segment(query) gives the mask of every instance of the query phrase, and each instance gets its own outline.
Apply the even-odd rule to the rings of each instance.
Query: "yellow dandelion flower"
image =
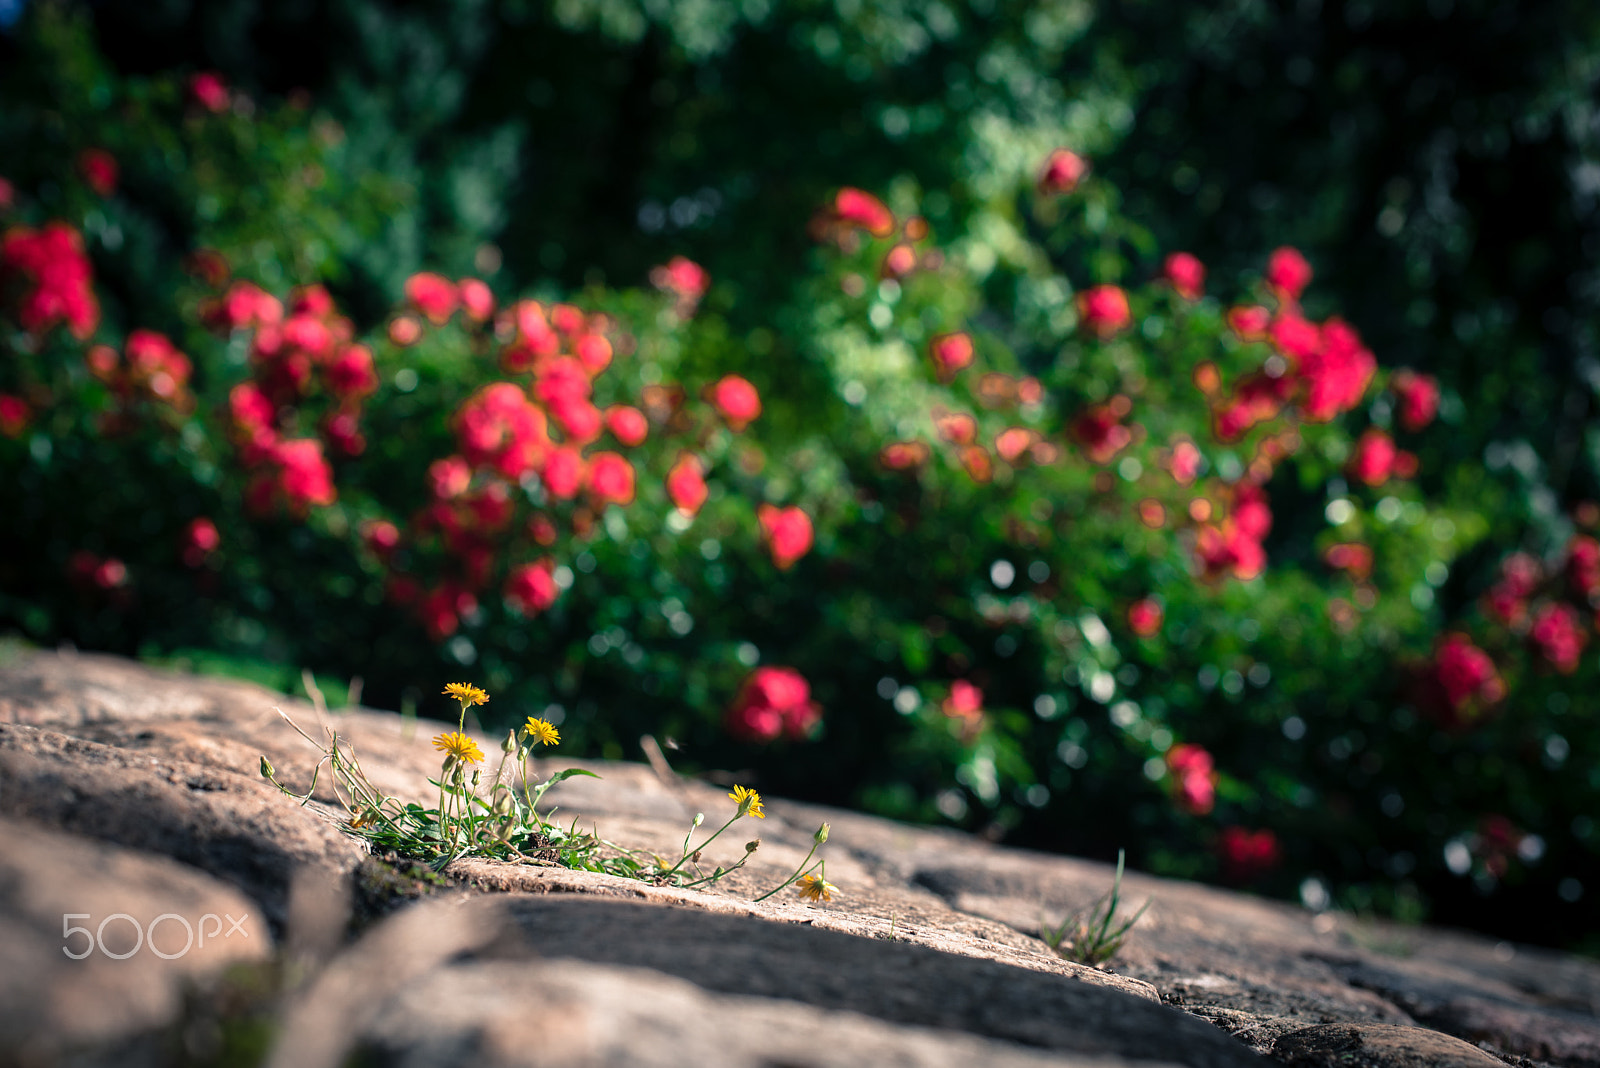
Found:
[[[818,875],[806,875],[799,880],[797,886],[797,892],[801,898],[811,901],[831,901],[834,894],[839,892],[838,888]]]
[[[727,795],[739,805],[741,815],[746,814],[759,818],[764,819],[763,802],[758,792],[739,785],[735,785],[732,792]]]
[[[456,699],[464,706],[485,704],[490,696],[483,690],[475,686],[464,683],[449,683],[443,693]]]
[[[523,729],[528,741],[548,745],[559,744],[560,736],[555,726],[546,720],[538,718],[529,718]]]
[[[464,733],[456,732],[445,732],[433,738],[433,744],[436,749],[464,763],[481,763],[485,759],[476,742]]]

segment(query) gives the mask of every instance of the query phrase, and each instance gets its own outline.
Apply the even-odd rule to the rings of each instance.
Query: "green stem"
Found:
[[[702,851],[722,833],[741,817],[742,813],[736,813],[731,819],[693,850],[685,852],[678,862],[669,870],[663,873],[661,877],[665,878],[676,874],[693,853]]]
[[[805,873],[806,866],[815,854],[820,844],[814,841],[810,851],[793,874],[781,884],[764,894],[754,899],[755,902],[760,902],[798,881]]]

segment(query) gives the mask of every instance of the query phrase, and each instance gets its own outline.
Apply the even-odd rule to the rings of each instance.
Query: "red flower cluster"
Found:
[[[727,714],[726,725],[730,734],[742,740],[764,744],[786,735],[794,740],[808,736],[821,719],[821,707],[811,699],[809,684],[797,671],[786,667],[763,667],[757,669],[745,680]]]
[[[1505,625],[1520,629],[1527,622],[1527,602],[1543,581],[1543,568],[1539,561],[1529,553],[1512,553],[1501,562],[1501,578],[1485,595],[1484,606],[1487,613]]]
[[[205,565],[219,549],[221,542],[220,534],[214,522],[206,517],[197,517],[185,526],[180,543],[180,555],[183,562],[188,568],[199,568]]]
[[[1369,486],[1378,487],[1395,477],[1408,478],[1416,474],[1417,462],[1414,454],[1396,448],[1394,441],[1386,432],[1377,428],[1368,428],[1358,440],[1346,468],[1351,477]]]
[[[87,592],[96,592],[113,595],[113,601],[121,601],[129,583],[129,574],[126,565],[117,557],[102,557],[88,550],[78,550],[67,559],[66,568],[68,579],[78,588]]]
[[[1222,828],[1217,841],[1217,849],[1226,877],[1236,882],[1247,882],[1277,867],[1281,860],[1281,849],[1275,834],[1270,829],[1249,830],[1240,826],[1232,825]]]
[[[0,435],[12,439],[20,438],[31,419],[31,410],[27,403],[20,397],[8,394],[0,394]]]
[[[1142,637],[1150,637],[1160,632],[1163,621],[1163,611],[1161,605],[1156,600],[1147,597],[1131,603],[1127,611],[1127,623],[1135,635]]]
[[[1571,605],[1559,603],[1544,605],[1534,616],[1529,633],[1529,637],[1541,655],[1560,674],[1572,674],[1577,668],[1587,637],[1577,612]]]
[[[189,80],[188,87],[191,98],[200,106],[209,112],[218,113],[226,111],[230,105],[231,99],[226,83],[219,73],[212,71],[196,72]]]
[[[710,277],[707,271],[697,263],[683,256],[673,256],[666,264],[652,268],[649,275],[651,284],[675,298],[676,310],[681,319],[691,317],[709,287]]]
[[[284,309],[281,301],[249,281],[238,280],[234,282],[223,295],[203,304],[201,308],[201,320],[212,329],[224,333],[236,330],[264,327],[276,327],[282,322]]]
[[[753,385],[742,377],[730,374],[725,376],[711,387],[711,399],[715,408],[732,430],[739,432],[762,413],[759,394]]]
[[[280,506],[296,517],[304,517],[312,506],[330,506],[336,499],[332,470],[323,454],[323,442],[312,438],[276,440],[268,449],[246,489],[245,502],[256,514],[266,514]]]
[[[1058,148],[1049,155],[1039,174],[1038,185],[1041,192],[1048,195],[1060,195],[1072,192],[1089,172],[1089,164],[1083,157],[1065,148]]]
[[[0,281],[13,274],[19,274],[33,284],[22,295],[17,318],[24,329],[37,334],[58,323],[64,324],[79,340],[88,339],[99,323],[100,308],[91,287],[92,269],[80,233],[65,223],[53,222],[37,230],[17,226],[0,235]]]
[[[147,398],[187,411],[194,403],[186,388],[192,371],[192,362],[162,334],[141,329],[131,332],[126,339],[122,357],[110,346],[98,345],[91,348],[85,358],[91,374],[109,387],[118,398],[127,403],[137,398]]]
[[[958,332],[935,336],[929,344],[929,353],[940,380],[947,382],[953,380],[956,374],[972,364],[974,357],[974,346],[970,335],[964,332]]]
[[[702,461],[692,453],[684,452],[678,458],[666,477],[666,488],[669,496],[678,510],[686,516],[695,516],[706,500],[709,492],[704,479]]]
[[[1398,402],[1399,421],[1402,427],[1411,432],[1419,431],[1431,423],[1437,414],[1440,398],[1440,390],[1436,379],[1432,376],[1419,374],[1407,369],[1399,369],[1390,377],[1389,385]]]
[[[855,187],[845,187],[836,194],[833,209],[834,218],[847,226],[862,229],[876,237],[887,237],[895,230],[895,217],[883,202],[871,194]]]
[[[1074,420],[1071,426],[1071,435],[1083,449],[1090,461],[1097,464],[1106,464],[1133,440],[1132,431],[1120,422],[1131,412],[1132,403],[1127,396],[1117,395],[1107,402],[1086,408]]]
[[[512,570],[505,585],[504,596],[507,603],[524,616],[530,618],[552,607],[558,598],[560,591],[553,576],[554,562],[548,557],[536,562],[522,565]]]
[[[1296,302],[1314,275],[1310,264],[1298,250],[1285,246],[1276,250],[1270,255],[1265,277],[1268,284],[1283,302]]]
[[[1586,535],[1575,535],[1567,547],[1567,571],[1573,593],[1587,604],[1600,608],[1600,560],[1600,541]]]
[[[1172,252],[1164,260],[1161,275],[1173,288],[1178,295],[1187,300],[1198,301],[1202,297],[1206,271],[1204,266],[1198,258],[1188,252]]]
[[[102,197],[110,197],[115,193],[120,171],[117,161],[108,151],[98,148],[90,148],[82,151],[78,157],[78,169],[86,184],[97,194]]]
[[[1181,809],[1193,815],[1205,815],[1214,808],[1216,775],[1211,754],[1198,744],[1182,743],[1172,746],[1167,752],[1165,758],[1169,774],[1169,787],[1175,801]]]
[[[321,286],[306,286],[292,293],[286,317],[283,303],[254,284],[240,280],[202,308],[202,320],[219,332],[254,330],[250,353],[253,380],[234,386],[229,403],[233,431],[246,467],[257,468],[246,499],[258,513],[283,505],[292,515],[303,516],[310,507],[331,504],[336,497],[331,469],[324,455],[324,444],[343,456],[361,455],[367,444],[359,426],[363,400],[377,390],[378,379],[371,350],[352,342],[353,325],[337,311],[327,291]],[[322,439],[281,440],[288,419],[301,416],[299,407],[314,396],[319,385],[331,402],[320,423]]]
[[[1330,567],[1347,572],[1352,578],[1361,581],[1369,577],[1373,566],[1373,552],[1369,546],[1359,543],[1338,543],[1329,547],[1324,554],[1324,559]]]
[[[1425,680],[1424,706],[1446,726],[1463,726],[1478,718],[1505,695],[1505,687],[1490,657],[1463,633],[1451,633],[1443,638],[1437,646],[1429,675]]]
[[[952,682],[949,694],[941,704],[941,711],[946,717],[967,720],[974,720],[981,716],[983,711],[983,695],[980,688],[968,681],[959,679]]]
[[[1102,338],[1110,337],[1127,329],[1131,324],[1131,313],[1127,295],[1120,287],[1108,284],[1095,286],[1080,292],[1076,299],[1079,318],[1084,328]]]
[[[813,526],[809,515],[799,507],[793,506],[781,509],[771,504],[762,504],[758,510],[758,518],[764,538],[767,542],[775,565],[781,570],[787,570],[811,549],[813,542]]]
[[[1218,523],[1203,523],[1197,533],[1195,550],[1204,578],[1214,580],[1229,572],[1238,579],[1247,581],[1259,575],[1265,567],[1266,559],[1262,543],[1273,523],[1265,492],[1258,484],[1242,480],[1232,488],[1233,501],[1229,514]]]

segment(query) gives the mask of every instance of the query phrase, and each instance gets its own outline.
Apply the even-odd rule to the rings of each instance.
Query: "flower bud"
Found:
[[[757,838],[745,844],[745,850],[747,855],[752,854],[757,851],[761,844],[761,839]]]
[[[700,827],[703,824],[705,817],[703,812],[698,812],[694,818],[692,826],[696,828]]]
[[[271,780],[274,776],[275,772],[274,768],[263,754],[260,759],[260,772],[264,778]]]
[[[830,826],[827,822],[823,822],[814,834],[814,842],[819,845],[825,843],[828,839],[830,830]]]
[[[509,756],[517,750],[516,730],[510,729],[501,746],[503,753]]]

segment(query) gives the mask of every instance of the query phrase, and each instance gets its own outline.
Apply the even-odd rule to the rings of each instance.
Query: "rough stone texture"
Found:
[[[0,814],[22,817],[69,832],[176,859],[230,882],[257,900],[274,925],[285,919],[290,878],[296,868],[308,865],[328,868],[332,877],[352,870],[362,855],[359,847],[326,816],[304,809],[264,783],[258,774],[250,778],[227,767],[147,755],[29,726],[0,724]]]
[[[272,938],[255,903],[217,880],[173,861],[45,829],[26,822],[0,817],[0,1035],[14,1038],[0,1054],[22,1063],[47,1063],[67,1049],[105,1042],[160,1026],[178,1011],[184,982],[235,962],[265,959],[272,951]],[[157,923],[151,936],[159,956],[145,948],[133,952],[158,916],[178,916]],[[63,939],[65,915],[72,926],[99,932],[99,945],[80,933]],[[86,957],[70,959],[62,949]]]
[[[1438,1032],[1412,1027],[1384,1024],[1323,1024],[1299,1030],[1280,1036],[1273,1047],[1275,1054],[1297,1068],[1452,1068],[1499,1068],[1504,1062],[1460,1040]]]
[[[1036,938],[1040,921],[1094,900],[1111,883],[1108,865],[1003,848],[962,835],[776,799],[703,851],[701,869],[737,861],[754,835],[763,842],[748,864],[705,893],[532,865],[460,861],[448,871],[454,885],[351,935],[346,875],[365,887],[372,865],[338,828],[325,775],[312,804],[301,806],[262,783],[256,767],[265,752],[288,785],[308,787],[318,754],[273,708],[278,706],[314,737],[333,729],[355,746],[370,777],[392,795],[429,803],[433,726],[367,710],[330,715],[249,684],[168,674],[106,656],[34,654],[0,667],[0,1052],[65,1048],[115,1064],[134,1040],[185,1028],[175,990],[207,979],[228,961],[205,956],[167,963],[146,953],[107,974],[61,958],[52,886],[69,885],[99,910],[197,909],[205,894],[232,895],[283,933],[290,973],[309,978],[276,1000],[276,1065],[337,1065],[353,1055],[384,1064],[1072,1065],[1277,1063],[1384,1068],[1505,1063],[1600,1068],[1600,963],[1444,931],[1366,923],[1130,871],[1123,884],[1129,902],[1155,901],[1110,971],[1060,961]],[[714,828],[732,809],[724,789],[637,764],[543,760],[539,771],[579,764],[605,777],[564,782],[546,800],[611,841],[675,857],[696,811]],[[844,891],[829,904],[804,904],[791,892],[753,901],[795,869],[820,821],[831,823],[827,876]],[[51,1046],[48,1011],[76,1013],[84,1022]]]

